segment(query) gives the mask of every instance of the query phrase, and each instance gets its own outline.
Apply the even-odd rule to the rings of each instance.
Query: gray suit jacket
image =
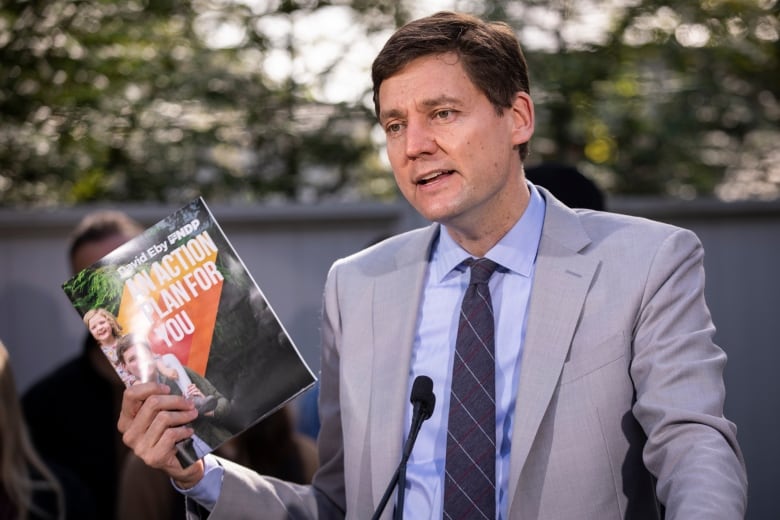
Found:
[[[734,426],[723,417],[725,355],[713,342],[714,328],[704,300],[703,249],[692,232],[660,223],[608,213],[568,209],[541,188],[547,204],[530,305],[511,450],[509,518],[520,520],[551,519],[733,519],[743,518],[746,505],[746,474]],[[390,239],[334,264],[327,278],[324,300],[319,449],[322,465],[311,486],[296,486],[258,475],[226,461],[221,496],[210,518],[370,518],[400,459],[412,343],[430,248],[440,228],[434,225]],[[391,518],[391,504],[382,518]]]

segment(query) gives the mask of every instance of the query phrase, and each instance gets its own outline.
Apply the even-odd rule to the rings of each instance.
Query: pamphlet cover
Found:
[[[192,400],[200,415],[190,424],[195,432],[192,438],[179,444],[177,455],[183,466],[187,466],[268,415],[314,384],[316,380],[267,300],[225,235],[203,199],[199,197],[63,283],[64,291],[126,386],[142,381],[159,381],[169,386],[171,391]]]

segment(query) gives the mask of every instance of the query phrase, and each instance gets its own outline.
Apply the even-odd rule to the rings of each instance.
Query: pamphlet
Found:
[[[274,311],[201,197],[197,198],[65,282],[62,288],[126,386],[148,381],[161,382],[192,401],[200,415],[190,424],[195,432],[191,439],[179,443],[177,455],[183,466],[187,466],[283,406],[315,383],[316,379]]]

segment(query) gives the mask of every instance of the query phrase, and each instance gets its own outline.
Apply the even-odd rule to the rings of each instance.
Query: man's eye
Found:
[[[393,124],[388,124],[386,127],[386,132],[391,134],[400,132],[403,126],[399,123],[391,123]]]
[[[452,111],[448,109],[444,110],[440,110],[436,112],[435,117],[438,119],[445,119],[449,118],[452,114]]]

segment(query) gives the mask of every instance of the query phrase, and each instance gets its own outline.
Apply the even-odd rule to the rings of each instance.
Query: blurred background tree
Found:
[[[780,153],[775,143],[780,142],[780,29],[778,0],[527,0],[484,2],[483,15],[508,21],[519,33],[525,43],[539,119],[537,135],[532,145],[538,159],[577,164],[611,193],[643,195],[668,195],[683,198],[715,194],[725,199],[776,198],[780,193]]]
[[[184,202],[200,194],[213,201],[317,201],[326,199],[391,198],[397,193],[382,151],[383,136],[374,123],[369,74],[370,60],[396,26],[440,8],[452,8],[511,23],[522,39],[531,70],[538,120],[530,161],[555,160],[577,165],[611,193],[671,195],[684,198],[714,194],[726,198],[777,197],[780,192],[780,84],[778,0],[606,0],[440,1],[435,8],[410,1],[356,0],[216,0],[6,1],[0,7],[0,206],[66,205],[92,201],[146,200]]]

